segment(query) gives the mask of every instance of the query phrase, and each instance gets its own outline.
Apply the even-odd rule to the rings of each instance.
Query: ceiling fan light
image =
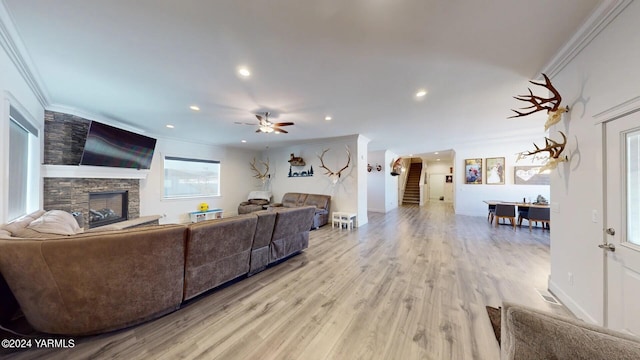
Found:
[[[238,70],[238,74],[243,77],[249,77],[251,74],[250,70],[248,68],[244,67],[240,67]]]
[[[266,133],[270,133],[274,131],[274,129],[272,127],[264,125],[261,125],[259,129],[260,129],[261,132]]]

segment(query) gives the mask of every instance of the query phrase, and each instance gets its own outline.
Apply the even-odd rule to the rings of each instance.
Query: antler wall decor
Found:
[[[544,166],[540,168],[539,173],[541,173],[546,170],[555,169],[558,163],[568,161],[568,156],[560,156],[564,150],[567,140],[566,135],[561,131],[559,131],[563,138],[563,142],[559,143],[549,138],[545,137],[545,148],[540,148],[534,142],[535,151],[530,151],[525,155],[532,155],[543,152],[549,152],[549,160]]]
[[[397,160],[393,161],[392,160],[391,167],[392,169],[390,174],[393,176],[399,176],[402,170],[402,165],[401,163],[402,159],[400,156]]]
[[[261,161],[261,162],[265,167],[265,168],[264,172],[262,172],[257,168],[256,163],[256,159],[254,158],[252,163],[250,163],[251,169],[253,171],[256,173],[253,177],[259,179],[264,183],[269,176],[268,171],[269,173],[269,161],[268,158],[266,162]]]
[[[529,95],[520,95],[513,97],[516,99],[521,101],[530,102],[531,106],[521,108],[520,110],[534,109],[529,111],[523,111],[513,110],[517,115],[510,116],[509,118],[513,118],[517,117],[526,116],[542,110],[547,110],[548,118],[545,124],[545,131],[552,125],[558,123],[561,119],[562,113],[570,111],[568,106],[561,108],[560,105],[562,98],[560,94],[550,81],[546,74],[542,73],[545,83],[530,81],[530,83],[547,88],[553,95],[552,97],[546,98],[535,96],[529,87]]]
[[[338,171],[333,171],[326,166],[323,161],[323,157],[328,150],[329,152],[329,149],[325,149],[320,156],[318,156],[321,162],[321,168],[325,169],[326,170],[325,174],[329,176],[333,183],[335,185],[341,176],[342,171],[343,171],[350,165],[351,157],[350,151],[348,146],[346,147],[347,155],[348,159],[347,164]]]

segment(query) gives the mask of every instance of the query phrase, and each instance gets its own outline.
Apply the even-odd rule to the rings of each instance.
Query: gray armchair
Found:
[[[248,200],[239,204],[238,209],[238,214],[245,214],[262,210],[268,206],[271,201],[271,192],[267,191],[251,191],[248,196]]]

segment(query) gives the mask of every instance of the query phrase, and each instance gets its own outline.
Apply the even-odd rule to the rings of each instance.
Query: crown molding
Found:
[[[593,114],[594,124],[598,124],[602,123],[622,117],[635,112],[640,111],[640,95],[616,105],[609,108],[594,115]]]
[[[539,73],[545,73],[551,78],[558,74],[569,63],[604,29],[634,0],[604,0],[601,4],[591,15],[587,20],[564,46],[560,50],[542,69]]]
[[[35,67],[28,57],[28,53],[22,42],[18,32],[3,0],[0,3],[0,44],[7,54],[15,66],[18,71],[25,81],[42,107],[46,107],[49,103],[49,98],[48,93],[37,73],[33,70]]]

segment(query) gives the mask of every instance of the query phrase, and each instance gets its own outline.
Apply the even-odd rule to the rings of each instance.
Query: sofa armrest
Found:
[[[501,359],[588,359],[605,358],[615,354],[615,359],[640,359],[640,339],[629,335],[614,331],[576,319],[556,315],[509,303],[504,303],[502,308],[501,323]]]
[[[283,204],[281,203],[274,203],[270,204],[270,207],[283,207]]]

